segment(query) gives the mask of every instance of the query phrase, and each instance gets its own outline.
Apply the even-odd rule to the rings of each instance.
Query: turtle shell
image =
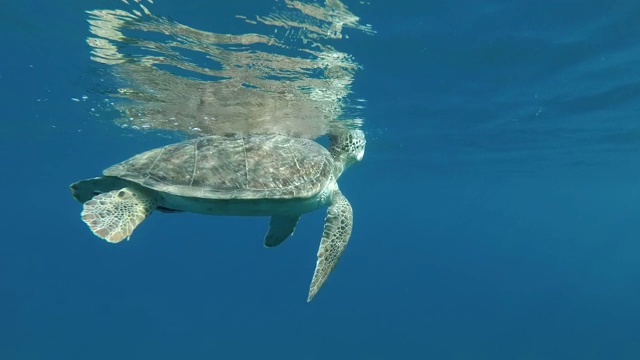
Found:
[[[248,136],[210,136],[193,139],[144,152],[106,169],[102,174],[128,180],[154,190],[180,196],[210,199],[262,199],[267,198],[280,199],[309,198],[314,196],[324,189],[333,176],[333,161],[328,151],[314,140],[277,135],[250,135]]]

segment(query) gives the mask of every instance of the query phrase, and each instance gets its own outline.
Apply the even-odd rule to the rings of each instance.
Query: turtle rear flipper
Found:
[[[156,205],[155,199],[143,191],[130,187],[111,191],[95,196],[84,204],[82,214],[82,219],[91,229],[95,235],[111,243],[117,243],[126,238],[128,239],[135,228],[152,212]]]

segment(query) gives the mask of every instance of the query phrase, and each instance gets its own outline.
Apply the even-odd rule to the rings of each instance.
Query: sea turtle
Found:
[[[101,177],[78,181],[70,186],[73,197],[83,204],[82,219],[97,236],[113,244],[128,239],[135,228],[155,209],[165,212],[190,212],[215,215],[271,216],[269,228],[264,240],[265,247],[276,247],[292,234],[301,215],[328,205],[322,237],[317,255],[317,261],[307,300],[311,301],[337,263],[349,239],[352,228],[352,206],[338,188],[337,179],[347,167],[363,158],[366,140],[362,130],[343,130],[329,135],[330,145],[327,149],[313,140],[273,134],[249,135],[207,136],[189,140],[144,152],[104,170]]]

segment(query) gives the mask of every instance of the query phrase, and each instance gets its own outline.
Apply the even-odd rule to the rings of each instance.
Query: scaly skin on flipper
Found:
[[[328,209],[322,238],[317,255],[317,262],[312,281],[309,290],[307,302],[310,302],[325,282],[331,272],[335,267],[347,244],[352,231],[353,219],[353,215],[352,208],[348,200],[342,194],[339,189],[336,188],[333,198],[333,202]]]
[[[156,205],[155,199],[145,192],[134,188],[124,188],[119,190],[115,190],[95,196],[84,204],[82,214],[82,219],[91,229],[95,235],[111,243],[117,243],[126,238],[128,239],[135,228],[152,212]]]

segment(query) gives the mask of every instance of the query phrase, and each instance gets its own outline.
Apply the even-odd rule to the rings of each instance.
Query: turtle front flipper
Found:
[[[117,243],[126,238],[128,239],[135,228],[152,212],[156,205],[156,199],[145,192],[136,188],[127,187],[122,189],[111,191],[97,195],[90,200],[83,204],[82,219],[91,229],[95,235],[111,243]]]
[[[347,244],[351,234],[353,222],[353,215],[352,208],[349,202],[340,191],[336,188],[333,198],[333,203],[329,206],[325,220],[324,229],[321,241],[317,255],[317,262],[312,281],[310,287],[307,302],[310,302],[322,286],[331,272],[335,267]]]
[[[280,244],[287,238],[292,235],[299,219],[299,216],[272,216],[270,221],[268,233],[265,237],[264,244],[267,247],[274,247]]]

